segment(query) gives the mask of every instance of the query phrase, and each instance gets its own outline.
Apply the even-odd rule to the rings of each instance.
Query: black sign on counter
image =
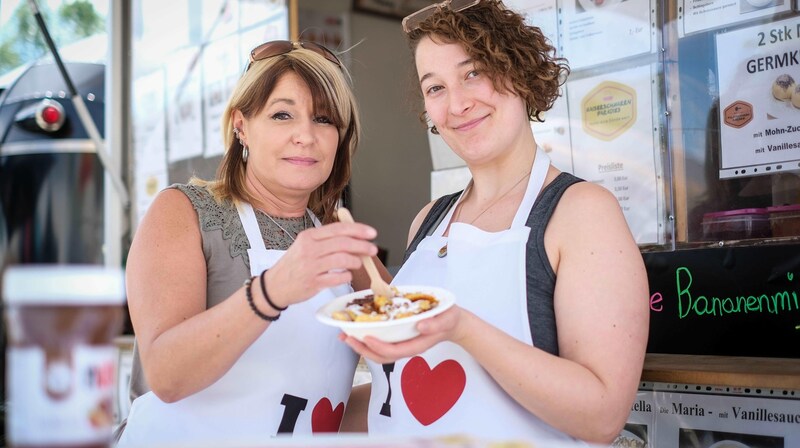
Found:
[[[648,273],[650,289],[650,334],[647,352],[654,353],[732,356],[800,358],[800,244],[681,250],[643,254]]]

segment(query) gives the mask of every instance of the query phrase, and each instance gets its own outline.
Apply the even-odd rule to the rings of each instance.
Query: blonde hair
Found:
[[[329,117],[338,130],[339,140],[331,173],[327,180],[311,194],[308,207],[324,222],[334,222],[336,205],[349,181],[351,173],[351,159],[360,139],[360,120],[355,96],[351,89],[349,77],[345,71],[316,52],[300,48],[296,48],[287,53],[254,62],[237,83],[221,118],[221,133],[226,150],[217,172],[215,180],[209,181],[193,178],[190,182],[197,185],[207,186],[217,201],[234,199],[249,202],[256,200],[245,188],[245,164],[242,160],[242,146],[233,133],[233,112],[239,110],[246,119],[257,115],[265,106],[278,81],[287,73],[294,73],[308,85],[312,96],[315,113]]]

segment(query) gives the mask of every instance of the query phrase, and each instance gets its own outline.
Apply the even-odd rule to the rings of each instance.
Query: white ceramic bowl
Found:
[[[345,310],[346,304],[357,298],[362,298],[372,293],[372,290],[364,290],[338,297],[322,307],[316,312],[316,316],[319,321],[325,324],[338,327],[346,334],[361,340],[368,335],[373,336],[385,342],[399,342],[416,337],[419,333],[416,329],[416,322],[440,314],[455,304],[455,298],[451,291],[436,287],[412,285],[408,286],[394,286],[402,293],[422,292],[432,295],[440,302],[435,308],[410,317],[392,320],[375,322],[360,322],[344,321],[333,319],[330,315],[335,311]]]

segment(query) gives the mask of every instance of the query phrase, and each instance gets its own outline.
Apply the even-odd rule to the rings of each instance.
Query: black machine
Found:
[[[53,63],[32,65],[0,93],[0,235],[3,239],[0,243],[0,272],[5,265],[21,263],[79,263],[102,264],[103,218],[103,168],[97,156],[96,148],[80,121],[61,75]],[[104,80],[105,68],[102,64],[68,63],[65,64],[97,127],[102,133],[104,116]]]

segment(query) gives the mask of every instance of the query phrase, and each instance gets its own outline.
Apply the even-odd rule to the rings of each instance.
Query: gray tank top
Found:
[[[235,205],[231,201],[217,202],[205,187],[194,185],[174,184],[169,187],[181,191],[188,197],[198,216],[207,271],[207,309],[220,303],[242,287],[244,281],[250,277],[250,265],[247,251],[250,246]],[[256,210],[256,218],[267,249],[286,250],[293,241],[285,232],[274,223],[261,210]],[[135,344],[129,392],[131,401],[150,390],[145,378],[139,357],[138,348]],[[298,218],[273,218],[285,229],[295,235],[305,228],[315,226],[309,217]]]
[[[568,173],[562,173],[548,185],[544,187],[531,210],[526,223],[531,229],[526,247],[526,264],[527,306],[531,335],[536,347],[558,356],[558,342],[553,300],[556,276],[548,259],[544,245],[544,234],[548,223],[561,197],[568,187],[583,180]],[[408,259],[422,240],[432,234],[449,210],[455,203],[461,191],[438,198],[428,213],[406,251],[403,263]]]

